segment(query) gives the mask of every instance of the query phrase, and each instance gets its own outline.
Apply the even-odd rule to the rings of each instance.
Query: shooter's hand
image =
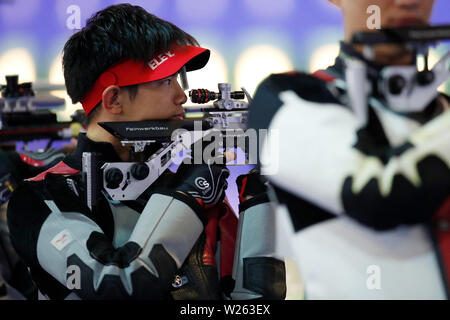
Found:
[[[238,188],[239,194],[239,199],[241,203],[247,200],[252,198],[266,193],[267,189],[266,183],[265,179],[261,176],[259,168],[254,168],[246,174],[241,175],[237,177],[236,182]]]
[[[176,179],[180,182],[176,185],[175,190],[189,194],[195,198],[203,208],[208,209],[223,201],[228,184],[226,180],[229,176],[229,171],[226,167],[224,158],[217,161],[212,161],[219,159],[208,160],[208,164],[196,164],[190,165],[182,164],[179,168],[176,174]]]

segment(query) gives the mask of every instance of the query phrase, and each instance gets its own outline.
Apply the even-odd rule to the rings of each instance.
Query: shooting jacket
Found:
[[[284,262],[274,258],[273,212],[266,196],[241,205],[239,220],[226,201],[205,213],[195,199],[169,188],[174,174],[166,172],[135,201],[114,201],[101,194],[92,212],[86,205],[81,170],[82,152],[99,152],[107,163],[120,161],[111,144],[94,142],[81,133],[76,151],[54,167],[21,184],[11,198],[8,210],[8,223],[13,245],[28,267],[42,295],[52,299],[223,299],[284,298],[286,288],[285,283]]]

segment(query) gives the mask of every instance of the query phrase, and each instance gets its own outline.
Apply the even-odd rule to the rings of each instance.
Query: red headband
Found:
[[[177,47],[170,50],[157,56],[148,62],[143,64],[142,61],[135,61],[128,59],[115,64],[102,73],[96,81],[91,89],[81,101],[84,110],[87,116],[102,99],[103,91],[111,85],[126,86],[160,80],[173,75],[179,71],[184,66],[186,66],[186,71],[193,71],[204,67],[209,60],[210,52],[208,49],[192,46]]]

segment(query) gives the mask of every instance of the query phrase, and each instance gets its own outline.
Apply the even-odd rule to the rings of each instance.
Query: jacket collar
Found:
[[[95,152],[100,154],[102,161],[107,162],[120,162],[122,161],[116,152],[112,144],[107,142],[97,142],[92,140],[87,137],[85,133],[80,133],[78,136],[78,141],[76,150],[71,154],[66,157],[63,161],[71,167],[81,171],[82,167],[82,158],[83,152]]]

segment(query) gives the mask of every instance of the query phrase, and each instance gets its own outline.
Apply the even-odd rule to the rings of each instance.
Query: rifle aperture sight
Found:
[[[202,104],[207,103],[210,101],[216,100],[220,100],[221,98],[221,94],[205,89],[196,89],[190,91],[189,94],[190,97],[192,102],[195,103]],[[233,91],[235,92],[230,92],[230,97],[233,99],[244,99],[246,94],[242,91]]]
[[[245,102],[237,100],[244,100],[246,96],[245,91],[231,91],[231,83],[218,83],[219,93],[203,89],[195,89],[190,91],[189,95],[193,103],[204,104],[210,101],[214,101],[213,104],[216,109],[225,110],[244,109],[248,106]]]

